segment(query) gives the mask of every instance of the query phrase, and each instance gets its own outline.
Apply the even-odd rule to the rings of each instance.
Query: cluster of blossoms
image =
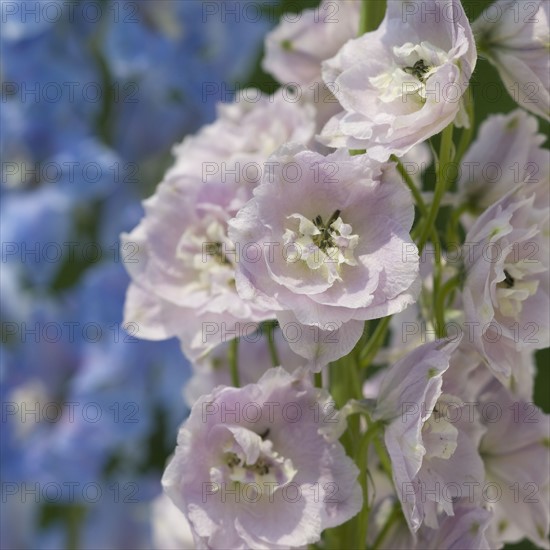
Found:
[[[177,336],[194,372],[184,394],[192,411],[178,432],[178,444],[162,479],[166,494],[185,517],[197,548],[436,548],[489,549],[526,538],[549,549],[550,501],[549,417],[533,404],[534,352],[549,347],[549,163],[536,118],[522,110],[486,118],[473,141],[475,92],[470,84],[480,54],[496,65],[505,83],[520,86],[519,106],[548,119],[548,1],[529,2],[537,10],[527,18],[520,1],[500,0],[471,25],[459,0],[392,0],[336,3],[325,0],[296,23],[284,22],[267,35],[264,66],[283,86],[273,96],[246,89],[232,103],[219,105],[218,120],[173,149],[176,161],[145,206],[145,217],[123,241],[139,250],[139,261],[127,265],[132,279],[125,305],[125,321],[138,323],[143,337],[157,340]],[[413,177],[406,167],[427,157],[435,163],[433,191],[428,191],[427,177]],[[179,532],[184,517],[175,515],[172,530]],[[296,94],[296,85],[310,92]]]

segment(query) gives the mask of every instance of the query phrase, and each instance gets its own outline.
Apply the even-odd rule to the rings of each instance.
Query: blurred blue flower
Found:
[[[17,266],[19,275],[25,283],[41,287],[50,284],[60,268],[60,260],[67,251],[67,242],[74,241],[72,211],[74,204],[71,197],[55,186],[50,185],[31,191],[12,192],[3,196],[0,208],[0,229],[2,236],[2,267],[7,263]]]
[[[203,2],[89,0],[79,2],[20,0],[0,3],[3,26],[0,41],[2,61],[2,106],[0,120],[2,256],[0,286],[2,301],[2,341],[0,345],[0,392],[4,413],[1,444],[2,480],[16,493],[8,495],[2,505],[1,548],[59,548],[77,544],[81,548],[151,548],[150,502],[160,491],[160,476],[180,423],[188,413],[181,392],[190,374],[190,368],[176,341],[154,342],[138,340],[135,327],[122,327],[122,311],[128,280],[119,252],[119,234],[134,227],[142,215],[141,198],[150,192],[166,167],[169,147],[214,118],[216,101],[232,99],[236,82],[244,83],[271,22],[221,17],[221,9],[240,11],[240,2],[208,2],[217,13],[207,13]],[[99,484],[104,496],[95,503],[81,493],[84,484]],[[54,500],[41,492],[48,485],[66,489]],[[38,486],[38,499],[23,496],[24,489]],[[67,483],[79,484],[71,497]]]

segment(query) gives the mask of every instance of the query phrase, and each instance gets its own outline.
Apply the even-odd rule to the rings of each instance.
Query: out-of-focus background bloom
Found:
[[[255,85],[271,94],[276,83],[259,69],[264,37],[283,13],[315,6],[319,1],[232,0],[116,0],[74,1],[0,0],[2,22],[0,127],[1,131],[1,357],[1,548],[148,548],[185,543],[186,533],[159,532],[172,512],[160,498],[162,470],[173,447],[178,426],[188,413],[182,392],[191,372],[177,341],[155,342],[139,340],[139,326],[122,324],[123,303],[129,280],[121,258],[119,235],[135,227],[142,215],[141,200],[151,194],[171,160],[170,147],[215,118],[216,102],[231,100],[237,89]],[[497,72],[485,62],[472,84],[481,86],[480,119],[490,112],[509,112],[514,105],[505,93],[498,95]],[[478,15],[489,1],[465,7],[470,17]]]
[[[247,82],[260,54],[264,35],[276,21],[250,6],[245,15],[239,2],[217,2],[152,0],[133,2],[119,1],[46,2],[2,1],[1,206],[2,267],[2,351],[0,376],[2,384],[2,548],[152,548],[153,503],[161,491],[160,479],[179,424],[187,414],[182,391],[190,372],[177,341],[149,342],[139,339],[139,326],[122,326],[124,296],[129,282],[120,254],[119,234],[132,229],[143,215],[140,201],[151,193],[170,161],[170,146],[214,119],[216,102],[233,98],[236,86]]]

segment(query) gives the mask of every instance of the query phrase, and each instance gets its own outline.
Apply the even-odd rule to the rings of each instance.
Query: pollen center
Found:
[[[359,236],[353,234],[352,226],[343,222],[341,215],[341,210],[337,209],[329,216],[318,214],[311,219],[296,213],[288,216],[290,223],[283,236],[285,248],[294,248],[294,255],[287,255],[287,262],[292,263],[303,261],[311,270],[320,271],[329,283],[341,280],[340,271],[343,264],[353,266],[357,265],[354,255],[354,251],[359,242]]]
[[[404,67],[403,70],[407,73],[412,75],[419,79],[422,82],[424,82],[424,78],[426,73],[430,72],[430,67],[426,65],[423,59],[419,59],[421,60],[416,61],[413,66]]]

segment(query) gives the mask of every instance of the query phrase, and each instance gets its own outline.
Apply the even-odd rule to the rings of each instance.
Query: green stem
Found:
[[[397,163],[397,169],[405,183],[411,192],[415,201],[415,203],[423,219],[425,219],[428,215],[428,209],[419,190],[410,176],[406,171],[403,165],[395,155],[392,155],[391,160]],[[433,244],[437,252],[439,245],[439,237],[436,229],[434,226],[431,232],[431,237]],[[438,259],[440,259],[440,255],[438,253]],[[434,283],[435,286],[436,281]]]
[[[373,31],[377,29],[382,21],[383,20],[386,8],[386,0],[363,0],[361,9],[358,36],[360,36],[367,32]]]
[[[366,368],[368,367],[383,343],[391,320],[391,315],[381,319],[367,344],[363,349],[361,356],[361,368]]]
[[[279,357],[274,338],[274,331],[272,327],[267,333],[268,345],[270,355],[273,367],[276,367],[281,365]]]
[[[67,525],[67,550],[78,550],[79,546],[80,532],[81,527],[85,514],[85,510],[82,506],[74,505],[69,507],[66,517]]]
[[[432,300],[433,308],[433,314],[434,324],[437,336],[437,338],[443,337],[446,330],[445,327],[445,320],[444,311],[439,310],[436,304],[440,291],[442,276],[442,267],[440,262],[436,258],[436,263],[434,267],[433,288]]]
[[[386,449],[382,442],[379,438],[375,437],[373,440],[373,444],[380,460],[380,462],[384,471],[390,480],[394,479],[393,478],[393,473],[390,459]]]
[[[319,373],[314,373],[314,383],[315,387],[322,388],[322,372],[317,372]]]
[[[362,382],[360,374],[360,364],[355,361],[356,357],[353,357],[354,360],[350,362],[349,366],[350,370],[350,384],[351,384],[349,396],[359,400],[363,398],[362,386]]]
[[[410,176],[407,172],[399,159],[392,154],[391,160],[397,164],[397,169],[401,176],[403,180],[411,192],[418,208],[422,216],[427,216],[428,210],[426,205],[423,199],[420,191],[415,184]]]
[[[434,225],[439,209],[441,201],[445,193],[447,185],[446,176],[447,167],[451,161],[453,156],[452,152],[453,144],[453,125],[452,123],[444,129],[441,136],[441,142],[439,155],[438,172],[436,184],[432,204],[424,223],[418,245],[419,251],[421,253],[430,235],[434,229]]]
[[[360,443],[357,462],[360,470],[360,484],[362,488],[364,499],[363,506],[356,519],[357,531],[357,539],[356,548],[366,548],[366,543],[370,509],[369,495],[368,488],[368,452],[370,443],[373,437],[376,436],[381,424],[374,423],[369,426]]]
[[[435,329],[438,338],[444,338],[446,335],[445,320],[444,311],[445,313],[445,304],[448,294],[456,288],[460,281],[460,276],[456,275],[447,281],[438,292],[434,293],[436,297],[435,302],[435,312],[436,324]]]
[[[469,209],[469,204],[462,204],[457,208],[453,209],[450,216],[446,231],[446,238],[447,250],[451,244],[459,246],[459,237],[458,232],[459,220],[463,213]]]
[[[239,338],[235,338],[230,342],[229,351],[229,362],[231,377],[232,385],[236,387],[240,387],[240,382],[238,366],[238,354]]]
[[[362,387],[357,383],[356,372],[356,363],[354,357],[350,354],[330,364],[330,392],[339,410],[353,397],[362,398]],[[347,428],[340,440],[348,456],[353,457],[357,456],[357,448],[360,442],[360,415],[354,414],[347,417]],[[331,547],[330,541],[337,541],[335,548],[352,547],[356,534],[354,521],[349,521],[329,531],[327,547]]]
[[[475,118],[475,113],[472,90],[469,87],[464,98],[467,113],[469,121],[469,128],[463,129],[455,158],[457,163],[459,165],[470,144],[473,137]]]

